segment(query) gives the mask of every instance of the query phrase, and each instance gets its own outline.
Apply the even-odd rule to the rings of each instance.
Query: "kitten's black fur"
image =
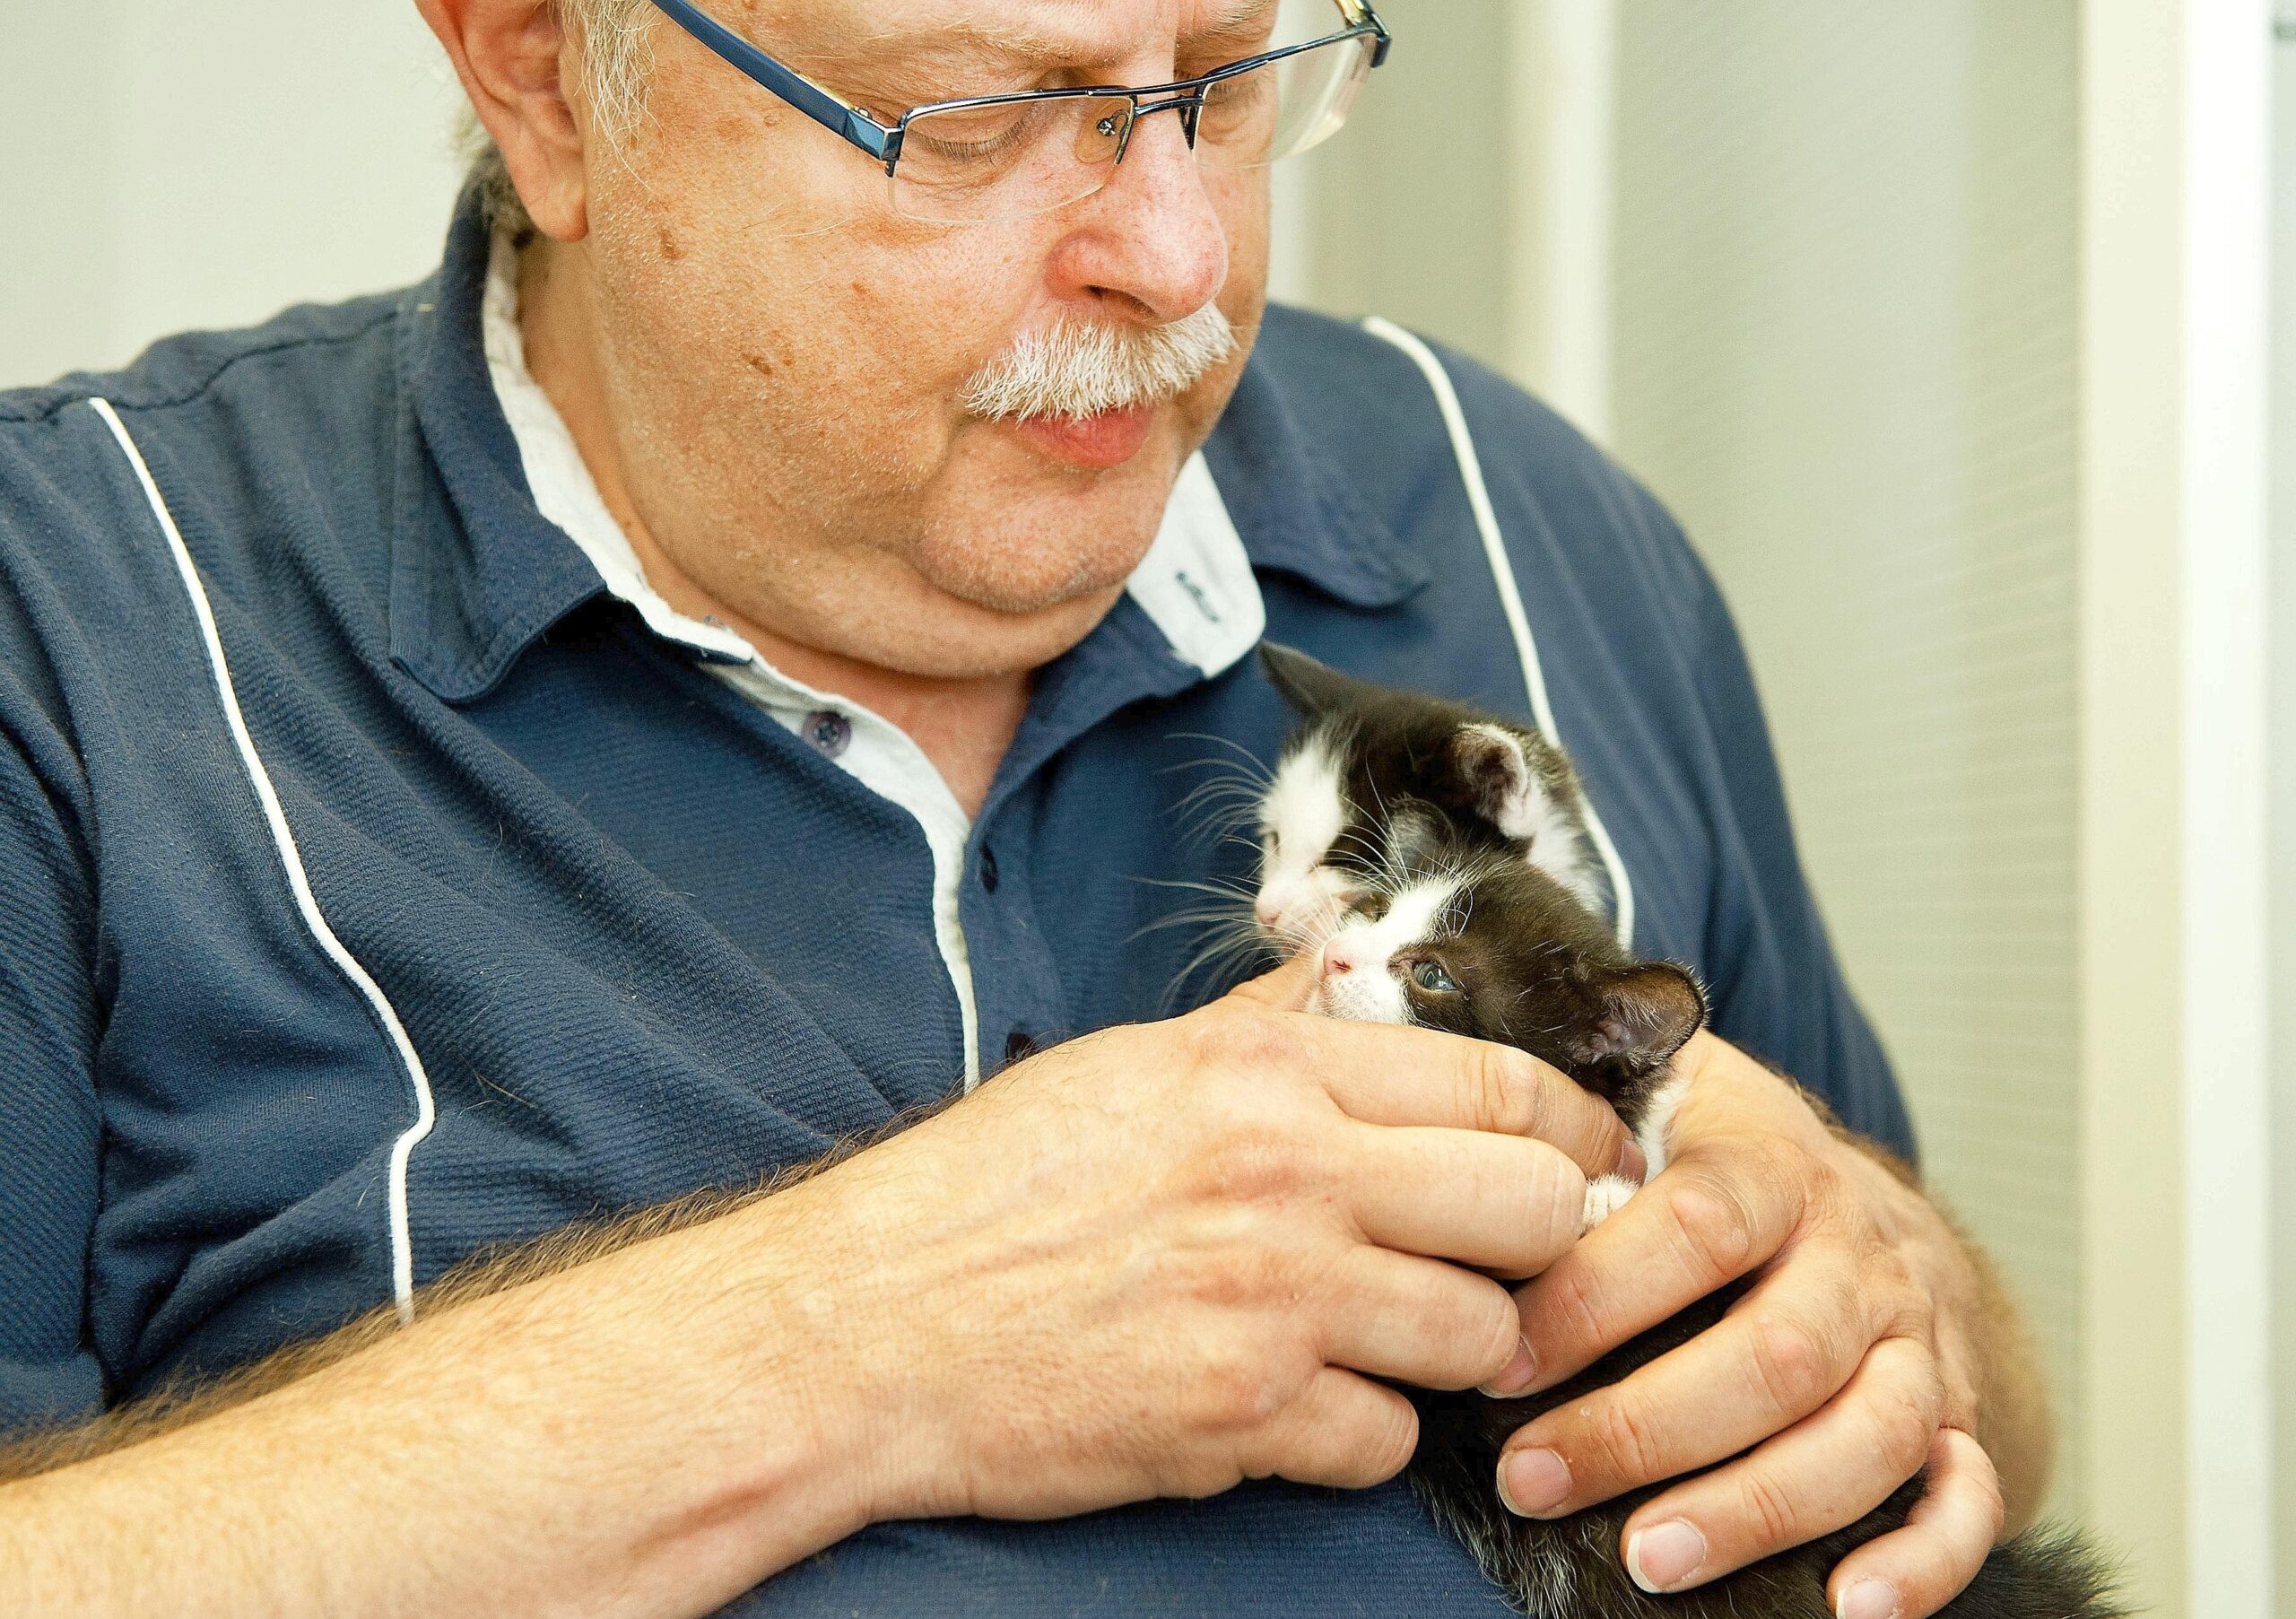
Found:
[[[1503,724],[1461,705],[1355,683],[1285,648],[1265,648],[1264,666],[1307,725],[1345,738],[1352,857],[1374,847],[1390,880],[1400,868],[1467,874],[1464,918],[1437,953],[1461,993],[1431,997],[1405,984],[1415,1021],[1527,1049],[1610,1100],[1631,1128],[1667,1076],[1669,1060],[1704,1022],[1706,1005],[1692,976],[1673,963],[1636,962],[1578,898],[1530,863],[1483,814],[1492,789],[1476,770],[1497,763],[1485,750],[1459,743],[1463,728]],[[1717,1324],[1746,1285],[1732,1284],[1622,1346],[1561,1386],[1526,1399],[1415,1391],[1422,1431],[1409,1475],[1437,1519],[1474,1551],[1487,1572],[1526,1613],[1552,1619],[1831,1619],[1824,1589],[1831,1571],[1851,1549],[1903,1525],[1922,1491],[1918,1477],[1856,1524],[1686,1593],[1653,1597],[1631,1582],[1619,1551],[1627,1518],[1664,1486],[1648,1487],[1553,1523],[1516,1518],[1498,1500],[1496,1462],[1506,1439],[1542,1413],[1612,1383]],[[2031,1530],[1997,1546],[1974,1582],[1941,1612],[1949,1619],[2120,1619],[2101,1561],[2069,1530]],[[1554,788],[1578,792],[1564,761]]]
[[[1591,897],[1596,878],[1577,807],[1582,800],[1576,773],[1567,756],[1535,732],[1457,702],[1382,687],[1342,674],[1294,648],[1264,641],[1259,653],[1263,671],[1294,711],[1311,722],[1322,721],[1343,753],[1347,818],[1334,859],[1360,871],[1375,872],[1389,853],[1399,823],[1410,823],[1413,805],[1437,811],[1449,837],[1466,846],[1532,857],[1553,875],[1566,867],[1579,868],[1578,886]],[[1499,828],[1505,805],[1533,786],[1545,800],[1571,808],[1568,849],[1535,849],[1530,839],[1509,836]],[[1493,731],[1514,738],[1512,752],[1493,739]]]

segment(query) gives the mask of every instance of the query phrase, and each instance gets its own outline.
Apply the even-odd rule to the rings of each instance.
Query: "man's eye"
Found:
[[[1425,991],[1439,994],[1457,993],[1459,987],[1440,964],[1433,960],[1422,960],[1414,964],[1411,970],[1412,980]]]

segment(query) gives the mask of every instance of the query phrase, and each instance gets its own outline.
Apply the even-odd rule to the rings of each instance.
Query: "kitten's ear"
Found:
[[[1546,823],[1548,796],[1527,754],[1523,739],[1504,727],[1478,723],[1463,727],[1451,737],[1448,753],[1460,806],[1483,817],[1509,839],[1530,839]]]
[[[1599,1008],[1592,1030],[1586,1038],[1582,1060],[1591,1063],[1622,1058],[1636,1069],[1653,1067],[1671,1058],[1703,1025],[1708,1009],[1704,994],[1691,972],[1671,962],[1655,961],[1623,968],[1596,970],[1587,986]]]
[[[1297,649],[1271,641],[1261,642],[1258,657],[1268,680],[1292,709],[1303,718],[1313,718],[1360,699],[1365,686]]]

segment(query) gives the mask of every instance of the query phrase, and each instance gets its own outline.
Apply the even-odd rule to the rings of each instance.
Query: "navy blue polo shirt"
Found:
[[[1200,883],[1247,875],[1234,845],[1187,833],[1181,801],[1222,753],[1271,759],[1287,716],[1238,646],[1234,617],[1368,678],[1435,690],[1527,718],[1525,672],[1446,422],[1413,359],[1359,328],[1277,309],[1193,479],[1197,510],[1244,559],[1223,587],[1164,558],[1080,645],[1048,666],[982,811],[952,831],[842,756],[868,721],[649,619],[544,507],[485,351],[489,234],[466,203],[438,275],[404,293],[290,312],[256,331],[173,338],[124,371],[0,396],[0,1432],[85,1416],[174,1376],[219,1371],[388,1303],[477,1250],[796,1163],[1039,1045],[1200,1001],[1225,985],[1181,974],[1200,939],[1170,920]],[[1447,355],[1559,727],[1633,883],[1635,945],[1700,971],[1721,1032],[1796,1075],[1862,1130],[1909,1151],[1906,1117],[1884,1060],[1838,972],[1802,875],[1749,670],[1713,584],[1654,500],[1551,413],[1486,370]],[[1497,1613],[1496,1597],[1401,1485],[1346,1493],[1272,1484],[1049,1524],[878,1525],[751,1594],[743,1613]]]

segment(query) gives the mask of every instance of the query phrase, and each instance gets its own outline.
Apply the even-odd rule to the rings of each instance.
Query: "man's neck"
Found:
[[[968,814],[977,814],[1027,709],[1033,683],[1033,671],[1023,670],[965,679],[922,676],[881,667],[790,640],[698,584],[656,541],[632,500],[599,370],[589,298],[562,251],[546,248],[520,255],[518,315],[528,370],[561,414],[609,513],[621,527],[649,586],[675,610],[693,619],[719,623],[743,637],[783,675],[871,709],[907,733],[927,756]]]

